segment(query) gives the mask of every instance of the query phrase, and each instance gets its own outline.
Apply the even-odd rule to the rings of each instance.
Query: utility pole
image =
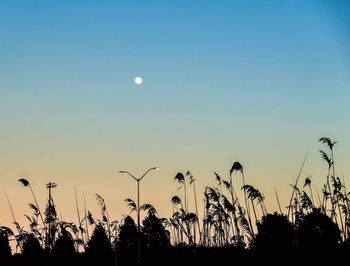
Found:
[[[51,251],[53,246],[53,240],[51,234],[51,225],[52,221],[51,218],[53,205],[52,207],[52,198],[51,189],[57,187],[57,184],[53,183],[54,182],[50,182],[46,185],[49,192],[48,205],[48,232],[47,237],[48,237],[47,241],[48,243],[46,245],[50,254]]]

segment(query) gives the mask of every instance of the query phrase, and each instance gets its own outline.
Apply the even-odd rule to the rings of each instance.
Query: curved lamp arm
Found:
[[[127,171],[119,171],[119,173],[127,174],[133,178],[134,180],[139,181],[138,179],[129,172]]]
[[[156,170],[159,168],[157,167],[153,167],[149,169],[139,178],[139,181],[143,180],[141,179],[145,177],[143,176],[146,176],[148,172],[153,171],[151,170]]]

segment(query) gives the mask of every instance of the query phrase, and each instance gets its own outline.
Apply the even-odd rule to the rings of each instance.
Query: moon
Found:
[[[135,77],[134,81],[136,85],[141,85],[143,83],[143,79],[141,77],[137,76],[138,77]]]

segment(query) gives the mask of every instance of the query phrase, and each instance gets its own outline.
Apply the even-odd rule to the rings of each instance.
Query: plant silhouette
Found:
[[[106,232],[102,224],[97,224],[89,241],[86,248],[86,252],[87,258],[89,265],[98,265],[96,264],[105,265],[112,265],[114,264],[114,260],[115,258],[113,249]]]
[[[153,248],[157,248],[164,247],[170,245],[170,235],[169,231],[166,230],[164,224],[166,221],[166,219],[162,219],[158,218],[155,214],[151,212],[144,219],[142,223],[143,225],[142,229],[144,245],[147,247]]]
[[[285,215],[275,213],[273,214],[268,214],[262,218],[262,220],[257,222],[257,226],[258,232],[255,242],[255,246],[256,250],[260,255],[269,256],[282,253],[289,252],[293,249],[294,233],[294,229],[292,224]]]
[[[73,263],[76,262],[76,252],[72,235],[65,229],[63,229],[55,242],[55,244],[53,248],[53,259],[54,265],[63,265],[65,261],[69,261]]]
[[[9,263],[10,263],[11,257],[11,249],[8,236],[6,233],[2,232],[0,232],[0,261],[5,265]]]
[[[18,179],[22,185],[30,189],[34,203],[28,203],[31,214],[24,214],[29,226],[23,226],[18,223],[9,199],[5,193],[9,205],[15,230],[0,224],[0,265],[35,265],[56,266],[65,264],[74,265],[138,265],[138,239],[141,239],[141,265],[202,265],[225,264],[228,260],[243,261],[247,264],[264,262],[271,263],[271,258],[288,258],[288,262],[298,263],[302,258],[313,263],[324,262],[330,258],[334,264],[337,260],[350,260],[350,194],[347,190],[344,178],[337,175],[335,166],[334,155],[337,142],[323,136],[318,142],[327,148],[320,151],[321,159],[326,163],[327,169],[323,180],[318,177],[304,176],[303,170],[307,159],[307,154],[295,179],[291,183],[291,195],[288,199],[289,203],[284,210],[283,205],[274,187],[279,213],[268,213],[265,201],[265,195],[253,184],[247,183],[241,162],[234,162],[231,167],[226,169],[227,175],[219,175],[217,170],[213,176],[214,186],[204,186],[202,206],[196,178],[189,170],[185,174],[178,172],[175,176],[176,192],[171,196],[169,204],[172,208],[171,217],[163,219],[151,203],[143,203],[140,207],[143,217],[140,236],[133,217],[137,212],[137,205],[133,199],[124,200],[131,212],[120,221],[110,219],[106,201],[100,194],[95,194],[100,213],[94,216],[86,207],[85,194],[83,215],[80,214],[78,195],[75,188],[75,196],[78,222],[74,223],[57,217],[56,207],[51,190],[57,186],[51,182],[45,186],[48,192],[44,213],[41,211],[32,187],[28,180],[24,178]],[[315,185],[317,180],[323,182],[321,189]]]
[[[300,248],[304,250],[309,252],[310,250],[327,251],[329,252],[339,247],[340,242],[341,238],[340,231],[338,225],[331,220],[331,218],[324,214],[318,209],[314,209],[313,211],[300,219],[297,226],[298,236]]]
[[[129,215],[124,218],[122,223],[119,228],[119,232],[116,244],[116,250],[118,255],[117,260],[119,265],[136,264],[137,262],[136,257],[137,259],[137,226],[135,222]]]
[[[137,226],[131,216],[127,215],[124,219],[124,220],[119,229],[119,231],[117,243],[117,248],[129,249],[135,248],[137,243]]]
[[[30,265],[44,265],[45,263],[44,249],[41,246],[39,241],[35,236],[35,235],[31,233],[27,235],[26,236],[26,237],[23,244],[23,248],[22,252],[23,260]]]

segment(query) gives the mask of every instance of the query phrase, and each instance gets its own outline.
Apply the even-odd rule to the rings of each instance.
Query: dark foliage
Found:
[[[34,235],[35,234],[28,234],[25,239],[23,246],[22,254],[23,260],[24,261],[29,264],[26,265],[44,265],[45,261],[45,253],[38,240]]]
[[[302,187],[299,182],[307,155],[304,160],[296,179],[293,183],[290,201],[285,215],[276,191],[275,192],[280,214],[268,214],[265,202],[265,196],[255,186],[246,183],[242,165],[238,161],[233,164],[226,179],[214,172],[216,186],[204,188],[204,214],[200,217],[198,209],[195,178],[189,170],[185,175],[179,172],[175,178],[179,192],[171,198],[173,213],[169,219],[160,218],[153,205],[146,203],[138,208],[135,201],[127,198],[126,202],[131,211],[140,211],[145,217],[139,232],[134,220],[130,216],[126,216],[121,223],[109,219],[106,202],[100,195],[95,194],[101,210],[101,218],[94,218],[86,208],[84,199],[84,217],[80,217],[77,197],[76,202],[78,218],[77,224],[58,219],[50,188],[56,187],[55,183],[48,183],[49,195],[45,211],[41,212],[33,190],[28,180],[19,178],[20,183],[31,191],[35,204],[29,204],[33,215],[24,215],[29,221],[29,229],[18,224],[9,200],[8,201],[16,231],[12,231],[9,227],[0,226],[0,265],[40,265],[56,266],[61,265],[96,265],[107,266],[111,265],[128,266],[137,265],[138,249],[140,253],[140,265],[214,265],[259,264],[263,265],[306,264],[314,265],[335,264],[341,261],[350,261],[350,194],[346,188],[345,179],[336,175],[334,159],[334,146],[337,142],[325,137],[318,140],[329,148],[325,151],[320,150],[321,156],[328,166],[326,178],[321,191],[311,182],[311,178],[307,177]],[[243,179],[243,188],[237,186],[236,174]],[[11,255],[10,241],[16,244],[16,254]],[[194,204],[189,203],[189,192],[192,187]],[[240,201],[244,194],[244,204]]]
[[[129,215],[124,218],[123,224],[120,226],[119,231],[117,243],[117,249],[121,249],[120,248],[124,249],[131,248],[131,249],[136,247],[137,243],[137,226],[132,218]]]
[[[164,226],[161,219],[157,217],[154,213],[151,212],[143,221],[143,226],[142,230],[143,236],[143,244],[147,247],[153,248],[164,247],[170,245],[170,236],[169,232],[165,230]]]
[[[137,262],[136,257],[137,259],[137,226],[132,218],[129,215],[124,218],[123,222],[120,227],[117,241],[116,246],[118,257],[117,255],[118,264],[136,264]]]
[[[101,224],[97,224],[91,237],[86,248],[86,257],[89,265],[105,265],[103,266],[115,265],[115,257],[113,249],[106,232],[104,228]]]
[[[298,223],[298,244],[301,249],[305,251],[315,250],[320,251],[327,251],[329,252],[336,249],[339,245],[341,240],[340,231],[338,225],[332,221],[330,217],[322,213],[321,213],[319,209],[314,209],[311,213],[302,218]]]
[[[6,234],[2,233],[0,233],[0,256],[1,260],[4,264],[9,262],[11,258],[11,248],[9,242],[8,236]]]
[[[142,247],[144,251],[140,254],[144,265],[163,265],[166,260],[167,262],[167,256],[171,256],[170,249],[170,234],[165,228],[163,224],[163,220],[159,218],[151,211],[144,219],[142,223]],[[170,263],[173,262],[173,257],[170,261]]]
[[[289,251],[293,249],[293,244],[294,232],[293,225],[288,220],[286,216],[275,213],[273,214],[268,214],[262,218],[262,220],[257,223],[258,232],[255,245],[256,251],[260,254],[271,255],[271,254]]]
[[[76,261],[76,255],[77,255],[75,250],[74,243],[73,239],[70,233],[66,230],[62,230],[61,234],[60,235],[57,239],[55,243],[52,254],[52,258],[51,260],[54,264],[55,265],[63,265],[65,261],[69,261],[74,262]]]

